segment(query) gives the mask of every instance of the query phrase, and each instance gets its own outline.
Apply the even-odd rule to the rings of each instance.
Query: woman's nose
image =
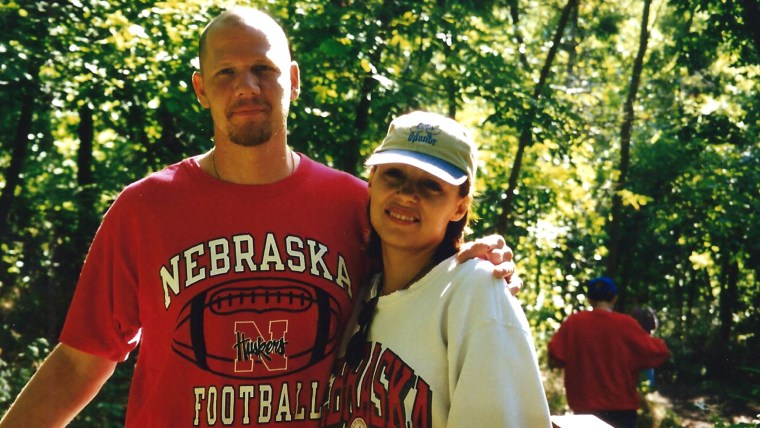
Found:
[[[417,192],[415,183],[411,180],[406,180],[399,188],[397,193],[401,195],[411,197],[417,199]]]

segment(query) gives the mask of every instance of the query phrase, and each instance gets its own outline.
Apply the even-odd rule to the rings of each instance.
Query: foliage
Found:
[[[534,331],[541,359],[546,342],[566,316],[586,305],[582,284],[603,271],[610,252],[608,229],[615,195],[623,202],[621,251],[616,276],[622,291],[620,311],[642,303],[656,308],[662,324],[657,334],[665,338],[674,355],[661,373],[680,383],[715,378],[744,385],[741,400],[758,401],[760,378],[755,356],[760,352],[760,288],[756,286],[760,270],[760,142],[759,55],[756,32],[747,20],[749,2],[690,0],[654,1],[649,22],[650,34],[632,123],[630,168],[624,189],[618,189],[621,125],[641,24],[641,11],[618,1],[581,2],[572,10],[543,87],[537,87],[565,2],[413,0],[329,1],[250,1],[275,16],[289,32],[294,58],[301,66],[303,91],[291,110],[289,144],[313,158],[361,176],[362,161],[381,139],[393,115],[420,107],[452,115],[473,129],[482,149],[473,235],[496,231],[505,214],[503,205],[526,117],[531,117],[530,144],[524,147],[507,235],[527,285],[520,295]],[[196,39],[209,18],[233,2],[128,0],[95,2],[11,1],[0,6],[0,95],[4,100],[0,122],[0,369],[0,404],[9,403],[57,337],[89,242],[102,215],[122,187],[157,169],[210,148],[211,121],[195,100],[189,78],[196,65]],[[126,363],[76,423],[83,426],[119,424],[132,363]]]

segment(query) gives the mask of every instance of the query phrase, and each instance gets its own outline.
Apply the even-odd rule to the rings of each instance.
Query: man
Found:
[[[215,426],[270,425],[315,426],[319,420],[319,408],[334,357],[334,350],[352,308],[354,295],[366,278],[369,265],[362,252],[367,229],[367,187],[361,180],[323,166],[287,148],[288,108],[300,90],[299,67],[291,60],[284,31],[267,15],[251,9],[239,8],[221,14],[206,27],[199,42],[200,69],[191,79],[200,104],[209,109],[214,122],[214,148],[205,154],[184,160],[125,188],[107,213],[89,251],[58,346],[51,353],[0,423],[4,427],[66,425],[92,399],[122,360],[140,344],[127,410],[126,426]],[[485,258],[505,263],[504,275],[510,275],[511,252],[503,247]],[[475,252],[493,245],[474,245]]]
[[[613,311],[617,298],[617,287],[613,280],[603,276],[589,282],[587,295],[594,310],[575,313],[566,319],[549,343],[549,366],[564,368],[564,379],[567,401],[574,414],[593,414],[615,427],[636,427],[636,412],[640,405],[637,388],[640,371],[646,368],[659,366],[667,359],[669,352],[664,342],[660,339],[651,337],[633,317]]]

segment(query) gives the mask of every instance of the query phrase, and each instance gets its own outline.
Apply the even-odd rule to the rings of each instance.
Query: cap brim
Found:
[[[365,163],[367,166],[371,166],[395,163],[399,163],[411,165],[431,174],[452,185],[459,185],[465,182],[468,178],[466,172],[438,158],[422,153],[410,151],[393,149],[375,153],[369,157]]]

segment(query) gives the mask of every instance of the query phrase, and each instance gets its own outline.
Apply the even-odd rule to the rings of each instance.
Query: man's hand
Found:
[[[493,276],[506,279],[507,286],[512,294],[516,295],[522,287],[523,282],[515,271],[515,265],[513,261],[513,253],[510,247],[507,246],[502,236],[498,235],[492,235],[478,239],[472,242],[467,242],[463,244],[457,256],[457,260],[460,262],[475,258],[479,258],[490,261],[494,266]]]

